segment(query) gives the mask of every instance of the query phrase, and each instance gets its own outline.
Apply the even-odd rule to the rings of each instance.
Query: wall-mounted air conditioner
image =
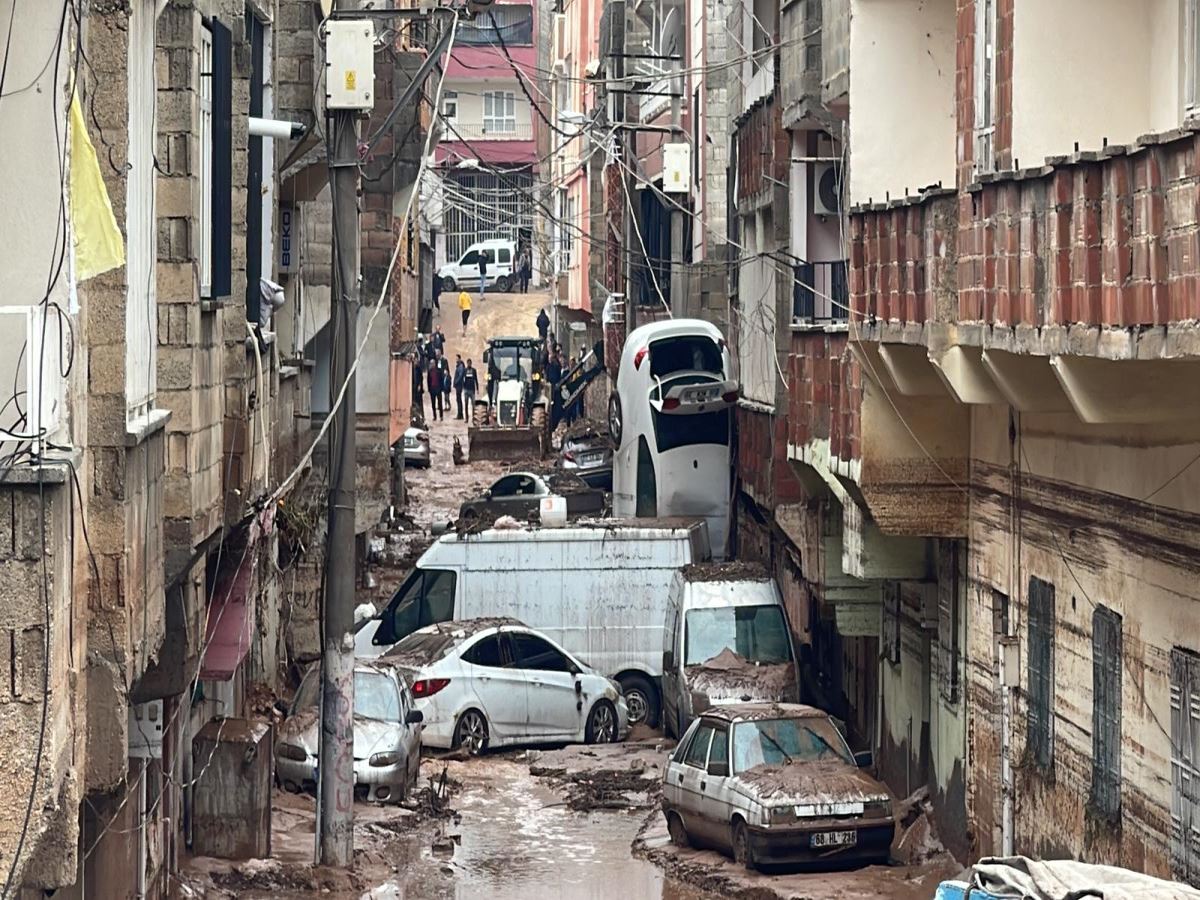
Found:
[[[814,164],[813,213],[820,216],[835,216],[840,214],[841,202],[842,177],[840,164],[835,162],[820,162]]]

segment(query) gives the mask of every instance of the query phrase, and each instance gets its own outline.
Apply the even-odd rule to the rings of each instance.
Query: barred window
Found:
[[[1109,819],[1115,819],[1120,815],[1121,750],[1122,616],[1115,611],[1103,606],[1097,606],[1093,615],[1093,764],[1091,792],[1091,803],[1096,812]]]
[[[1171,811],[1171,854],[1173,873],[1177,878],[1195,884],[1200,882],[1200,655],[1189,649],[1174,647],[1170,654],[1171,762],[1172,796]]]
[[[1054,642],[1055,622],[1055,589],[1054,584],[1032,577],[1029,586],[1027,677],[1027,752],[1034,763],[1043,769],[1051,769],[1053,762],[1053,731]]]

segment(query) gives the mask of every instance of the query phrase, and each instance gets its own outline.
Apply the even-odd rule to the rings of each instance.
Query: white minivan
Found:
[[[360,626],[356,639],[356,653],[361,659],[379,656],[404,637],[425,626],[454,620],[507,616],[541,632],[575,656],[622,685],[631,721],[658,724],[661,704],[663,629],[672,579],[679,568],[711,558],[707,527],[702,520],[674,520],[641,523],[601,520],[556,528],[488,529],[477,534],[441,536],[420,558],[415,568],[380,614]]]
[[[679,738],[694,718],[712,706],[757,701],[799,702],[799,678],[791,631],[779,588],[764,567],[750,563],[709,563],[689,565],[676,573],[669,591],[663,650],[663,721],[667,733]]]
[[[461,287],[469,291],[479,290],[479,261],[481,256],[486,257],[487,267],[485,278],[487,287],[494,287],[503,292],[510,291],[516,281],[517,242],[498,238],[472,243],[458,261],[445,264],[437,271],[442,291],[451,292]]]

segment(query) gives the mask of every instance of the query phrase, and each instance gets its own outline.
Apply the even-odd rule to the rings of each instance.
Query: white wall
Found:
[[[1013,155],[1024,166],[1040,165],[1046,156],[1071,153],[1077,140],[1081,149],[1100,149],[1106,136],[1111,144],[1129,143],[1144,133],[1169,129],[1179,123],[1179,13],[1177,0],[1059,0],[1049,3],[1016,3],[1014,13],[1013,108]]]
[[[739,270],[738,354],[742,395],[747,399],[774,407],[775,402],[776,376],[776,264],[769,258],[756,255],[741,262]],[[769,215],[761,217],[761,224],[756,225],[756,216],[747,217],[745,228],[747,254],[765,251],[772,227]]]
[[[488,78],[487,80],[448,80],[443,91],[455,91],[458,95],[458,110],[456,123],[461,126],[482,126],[484,114],[483,92],[488,91],[508,91],[514,94],[515,119],[518,127],[531,125],[532,117],[530,104],[515,79]],[[455,141],[455,135],[447,129],[443,140]]]
[[[893,199],[939,181],[948,186],[954,184],[956,160],[955,83],[955,0],[853,0],[851,10],[850,148],[851,158],[850,203],[882,202],[888,191]]]

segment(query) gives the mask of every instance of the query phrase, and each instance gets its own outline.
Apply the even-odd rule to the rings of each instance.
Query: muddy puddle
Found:
[[[569,810],[547,783],[530,775],[527,765],[507,760],[491,759],[462,764],[453,774],[464,783],[454,802],[462,821],[443,832],[446,839],[421,849],[419,864],[365,895],[372,898],[411,898],[415,900],[488,897],[492,900],[530,900],[543,897],[567,900],[703,900],[709,896],[672,881],[650,862],[632,857],[631,844],[645,818],[645,811],[576,813]]]

